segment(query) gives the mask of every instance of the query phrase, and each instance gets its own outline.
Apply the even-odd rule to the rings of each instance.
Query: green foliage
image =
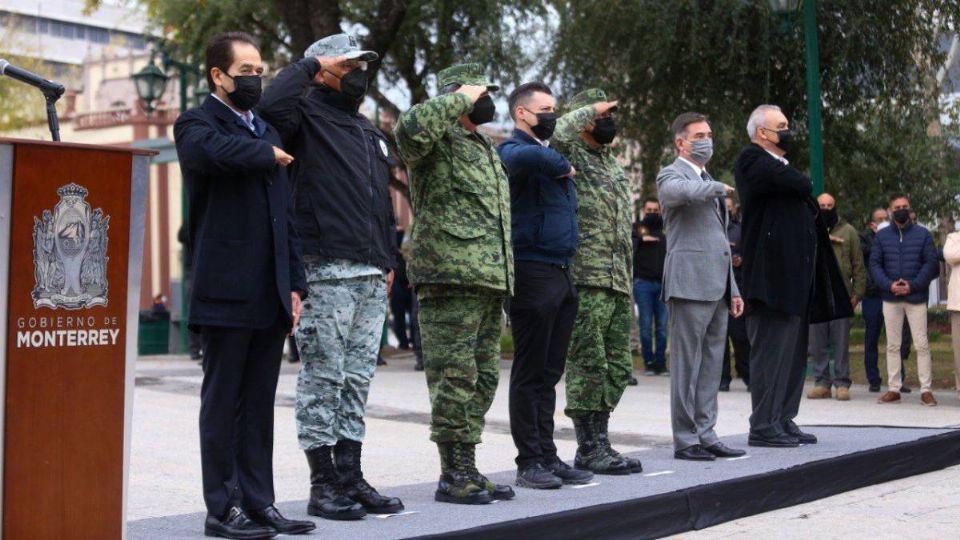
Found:
[[[467,59],[485,64],[495,79],[515,81],[528,63],[515,37],[519,27],[539,25],[537,16],[546,13],[545,3],[520,0],[418,0],[140,0],[159,34],[168,40],[164,47],[179,57],[200,61],[207,39],[219,32],[239,29],[252,34],[260,40],[263,57],[275,69],[302,58],[303,51],[316,39],[345,29],[362,37],[364,46],[378,52],[384,60],[372,66],[389,86],[405,86],[414,102],[422,101],[436,72],[449,65]],[[374,85],[370,95],[384,107],[396,108]],[[90,7],[98,6],[98,0],[90,0]]]
[[[640,142],[642,170],[649,184],[661,165],[673,157],[670,123],[678,113],[692,109],[710,115],[716,139],[712,172],[732,182],[731,167],[739,150],[748,142],[745,126],[750,110],[762,103],[778,103],[799,131],[798,150],[787,157],[801,169],[809,165],[807,151],[804,41],[800,13],[781,17],[770,13],[767,0],[700,0],[615,2],[595,0],[553,0],[559,19],[550,71],[567,94],[598,84],[621,101],[620,115],[625,135]],[[938,30],[955,31],[960,20],[960,0],[821,0],[817,2],[827,189],[837,194],[840,211],[859,226],[871,208],[880,205],[891,191],[907,191],[923,219],[956,208],[960,182],[955,159],[950,157],[944,137],[927,137],[928,128],[938,119],[938,94],[933,75],[946,58],[937,45]]]
[[[514,342],[511,329],[507,328],[502,334],[500,340],[500,346],[501,354],[514,354]]]
[[[45,117],[45,102],[41,93],[30,89],[22,83],[6,77],[0,77],[0,132],[14,131],[27,126],[35,125],[44,121]],[[11,50],[25,50],[24,44],[17,41],[23,34],[17,31],[15,24],[12,20],[8,20],[0,30],[0,58],[4,58],[16,65],[35,72],[47,77],[53,76],[48,67],[35,58],[26,57],[10,54]]]
[[[525,35],[539,24],[539,16],[546,13],[543,3],[499,0],[477,0],[468,2],[445,0],[408,2],[408,12],[384,65],[384,74],[391,85],[404,80],[411,91],[412,103],[426,99],[427,82],[433,80],[430,76],[444,67],[463,61],[479,62],[487,66],[494,81],[517,83],[523,70],[532,62],[521,47],[520,35]]]

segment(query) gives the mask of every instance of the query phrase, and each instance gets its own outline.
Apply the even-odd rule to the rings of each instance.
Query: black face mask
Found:
[[[617,127],[613,118],[608,117],[595,120],[592,135],[596,142],[603,145],[611,143],[617,135]]]
[[[776,132],[778,136],[778,141],[775,145],[786,153],[789,153],[793,143],[794,139],[794,134],[791,130],[787,129],[785,130],[781,130]]]
[[[234,81],[235,88],[233,92],[228,92],[227,95],[236,108],[244,112],[252,110],[259,103],[262,93],[262,81],[260,76],[256,75],[241,75],[233,76],[223,73]]]
[[[469,120],[475,125],[481,125],[489,122],[493,120],[496,112],[496,107],[491,97],[489,95],[479,98],[475,103],[472,111],[468,116]]]
[[[537,120],[537,125],[531,127],[532,131],[537,138],[542,141],[548,140],[552,135],[555,129],[557,117],[555,113],[551,112],[547,112],[543,113],[535,113]]]
[[[366,71],[358,68],[349,72],[344,76],[339,78],[340,82],[340,93],[355,100],[361,100],[365,95],[368,88],[368,75]]]
[[[898,209],[893,212],[893,218],[896,223],[903,225],[910,221],[910,209]]]
[[[828,230],[832,230],[838,223],[839,217],[835,208],[829,209],[821,209],[821,214],[823,218],[825,224]]]
[[[657,230],[661,229],[663,225],[663,221],[661,215],[656,213],[646,213],[641,221],[642,225],[652,230]]]

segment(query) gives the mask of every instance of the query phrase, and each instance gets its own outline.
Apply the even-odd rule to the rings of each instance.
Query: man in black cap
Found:
[[[365,406],[378,355],[395,263],[396,237],[391,200],[388,188],[394,159],[385,136],[358,111],[368,88],[367,62],[378,60],[376,52],[361,50],[355,36],[338,34],[321,39],[307,49],[304,59],[285,68],[270,85],[259,110],[263,116],[275,124],[297,160],[292,169],[294,211],[298,231],[302,239],[307,279],[312,300],[306,303],[297,339],[302,363],[298,379],[296,409],[298,438],[311,470],[311,492],[307,513],[330,519],[361,519],[366,513],[387,514],[404,510],[400,499],[382,496],[365,480],[361,468],[361,453],[365,430]]]

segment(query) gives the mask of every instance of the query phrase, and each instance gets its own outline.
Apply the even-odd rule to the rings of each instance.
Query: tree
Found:
[[[620,117],[624,134],[640,143],[643,174],[650,192],[657,168],[672,156],[671,120],[682,111],[695,110],[710,115],[717,140],[711,170],[728,181],[732,179],[731,167],[738,152],[748,141],[745,126],[750,111],[760,103],[780,104],[799,134],[796,151],[787,156],[800,168],[807,167],[804,39],[797,16],[780,17],[770,13],[767,0],[703,0],[614,2],[594,0],[554,0],[559,21],[549,72],[567,93],[597,85],[621,100]],[[938,102],[940,90],[933,76],[946,58],[937,37],[958,31],[960,0],[821,0],[817,2],[826,167],[826,190],[837,193],[842,214],[856,217],[855,225],[891,191],[911,192],[913,205],[926,217],[945,210],[955,211],[956,200],[949,201],[960,189],[955,159],[948,159],[948,137],[926,134],[941,112]]]
[[[516,38],[527,27],[538,24],[538,16],[547,12],[544,2],[516,0],[327,0],[140,0],[160,34],[169,41],[165,46],[184,58],[200,59],[207,39],[220,31],[243,29],[259,39],[265,60],[277,68],[302,57],[303,51],[318,38],[347,30],[360,36],[364,47],[377,52],[383,60],[369,66],[372,74],[370,95],[382,107],[398,112],[398,105],[381,91],[381,84],[404,86],[413,103],[427,98],[430,78],[444,67],[465,60],[482,62],[496,80],[515,82],[529,62]],[[100,0],[88,0],[88,8],[95,9]]]
[[[27,87],[22,83],[6,77],[0,77],[0,132],[13,131],[43,122],[45,118],[45,100],[40,92]],[[24,50],[29,52],[30,47],[16,40],[23,34],[17,31],[15,19],[11,18],[0,24],[0,58],[4,58],[14,64],[47,77],[53,76],[49,66],[44,65],[38,58],[23,55]],[[20,51],[22,54],[12,54],[11,51]]]

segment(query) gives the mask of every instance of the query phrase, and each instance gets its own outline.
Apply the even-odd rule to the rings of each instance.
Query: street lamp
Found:
[[[180,113],[186,112],[189,105],[187,97],[187,88],[193,78],[198,81],[198,86],[193,93],[199,101],[210,91],[199,88],[201,77],[199,67],[195,64],[175,60],[168,55],[161,40],[152,53],[148,65],[132,77],[134,81],[138,95],[146,104],[145,108],[148,113],[154,110],[153,104],[162,95],[169,77],[165,72],[175,68],[178,72],[179,86],[179,107]],[[188,275],[187,266],[188,262],[184,259],[181,263],[182,272],[181,276],[181,309],[180,340],[182,348],[187,348],[189,339],[186,322],[188,318],[188,308],[186,282]],[[186,189],[181,189],[181,219],[184,224],[187,219],[187,206]],[[161,55],[163,70],[159,69],[153,62],[158,51]]]
[[[196,106],[198,107],[202,106],[204,101],[211,93],[205,80],[201,79],[197,85],[194,90],[194,98]]]
[[[777,14],[783,14],[792,12],[797,10],[800,0],[768,0],[771,11]]]
[[[144,107],[147,113],[151,113],[155,110],[154,103],[159,100],[165,89],[166,84],[169,77],[153,63],[153,54],[147,65],[138,72],[132,76],[138,97],[144,102]]]
[[[810,171],[813,182],[814,196],[818,195],[824,192],[824,165],[821,108],[821,94],[819,72],[819,60],[816,15],[816,0],[802,0],[804,11],[804,30],[806,65],[806,86],[808,117],[808,127],[810,142]],[[785,17],[798,10],[801,0],[767,0],[772,13]]]

